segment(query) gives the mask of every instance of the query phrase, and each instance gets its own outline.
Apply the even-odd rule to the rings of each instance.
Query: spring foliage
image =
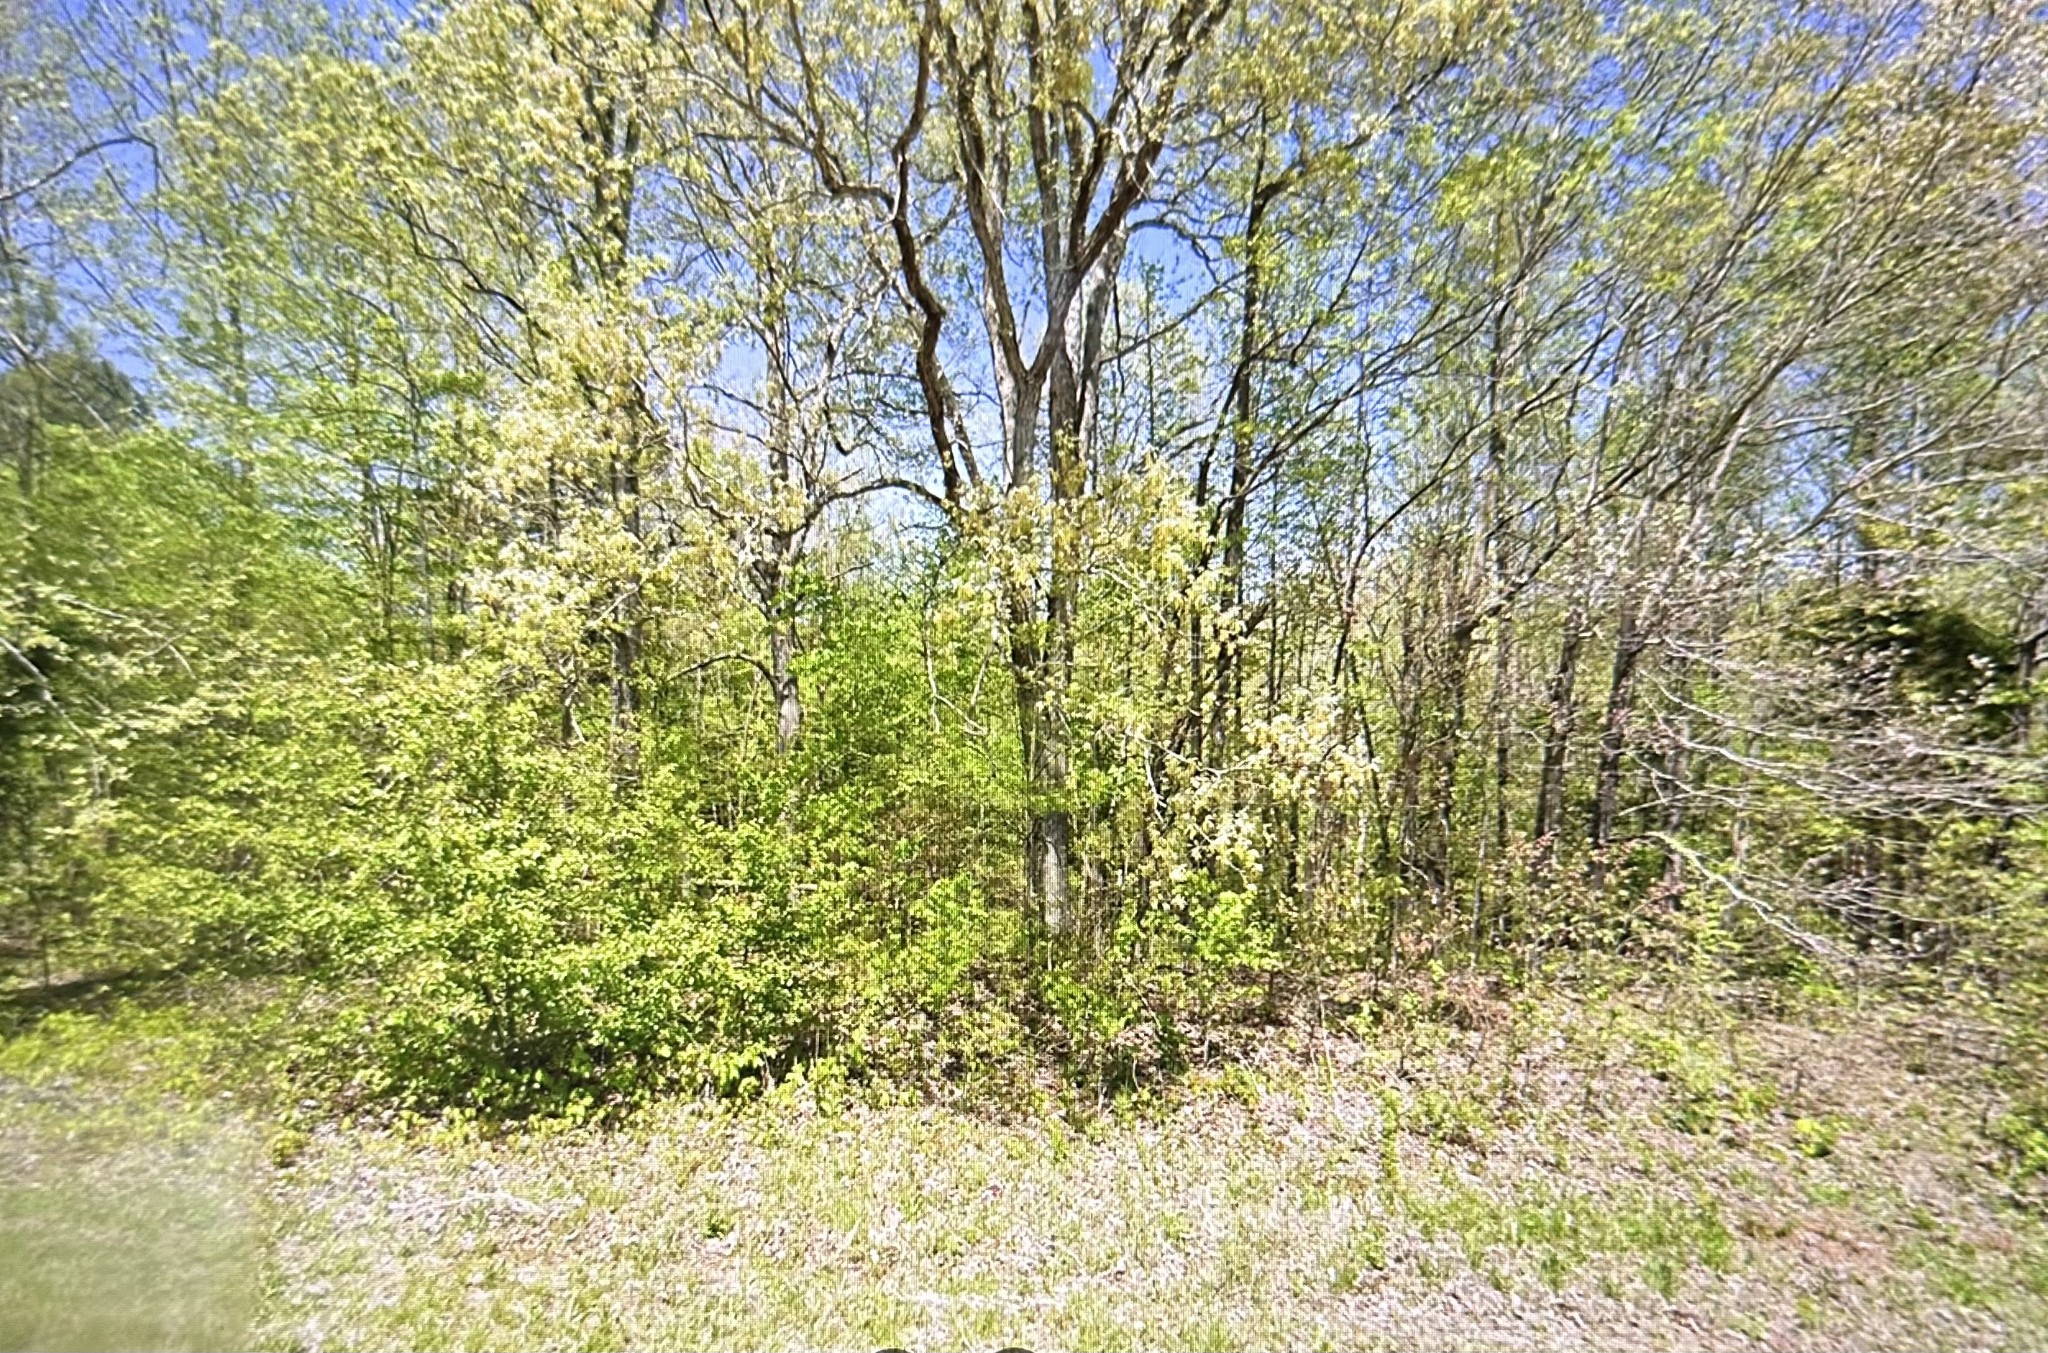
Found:
[[[1874,970],[2025,1003],[2040,991],[2048,736],[2048,407],[2041,385],[2043,28],[2020,7],[1925,4],[1541,6],[1019,0],[1016,4],[610,0],[305,9],[281,0],[110,0],[10,17],[0,259],[10,294],[0,424],[14,472],[0,494],[0,941],[28,983],[170,968],[288,980],[308,1003],[292,1046],[306,1080],[345,1100],[516,1111],[620,1104],[671,1088],[740,1092],[803,1066],[924,1082],[1047,1065],[1110,1083],[1175,1067],[1221,1023],[1355,974],[1610,951],[1771,971]]]

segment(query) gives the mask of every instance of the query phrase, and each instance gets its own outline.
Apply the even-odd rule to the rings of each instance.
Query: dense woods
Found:
[[[325,7],[284,0],[48,0],[0,12],[0,440],[0,943],[23,983],[167,970],[259,978],[298,1003],[296,1066],[345,1102],[592,1109],[672,1088],[738,1092],[804,1068],[928,1083],[1046,1065],[1110,1086],[1184,1067],[1222,1024],[1459,964],[1524,975],[1591,954],[1788,982],[1851,977],[2030,1009],[2048,973],[2048,236],[2042,232],[2048,29],[2008,0],[1495,4],[1492,0],[463,0]]]

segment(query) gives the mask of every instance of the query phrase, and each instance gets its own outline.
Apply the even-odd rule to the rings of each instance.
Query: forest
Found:
[[[1470,1005],[1682,990],[1721,1009],[1846,1000],[1998,1039],[1999,1097],[1977,1140],[2022,1195],[2048,1167],[2048,747],[2048,23],[2003,0],[331,0],[26,0],[0,21],[0,1031],[19,1050],[136,1020],[215,1021],[321,1122],[618,1124],[674,1104],[747,1105],[799,1085],[898,1102],[1109,1106],[1248,1076],[1275,1028],[1385,1032],[1470,1021]]]

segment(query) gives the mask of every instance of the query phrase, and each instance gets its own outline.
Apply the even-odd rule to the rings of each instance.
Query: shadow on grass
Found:
[[[51,983],[17,979],[12,985],[5,981],[5,969],[0,967],[0,1038],[24,1033],[46,1017],[60,1012],[105,1013],[123,1000],[156,995],[174,996],[182,992],[193,971],[184,967],[141,969],[79,977]]]

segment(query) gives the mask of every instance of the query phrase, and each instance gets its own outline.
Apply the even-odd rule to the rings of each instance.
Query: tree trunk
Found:
[[[2048,691],[2037,695],[2033,688],[2043,671],[2042,655],[2048,648],[2048,624],[2041,624],[2044,614],[2048,614],[2048,594],[2039,599],[2039,608],[2022,627],[2025,632],[2018,645],[2017,684],[2022,696],[2014,708],[2015,741],[2022,754],[2032,751],[2041,730],[2048,729]]]
[[[777,706],[776,747],[778,756],[786,756],[793,748],[803,722],[803,710],[797,678],[792,669],[796,648],[796,636],[793,623],[787,623],[772,630],[769,637],[771,690]]]
[[[1418,834],[1423,717],[1422,678],[1415,602],[1409,601],[1402,606],[1401,637],[1401,659],[1397,677],[1395,707],[1397,738],[1395,795],[1398,805],[1398,844],[1395,859],[1404,874],[1412,869]]]
[[[1442,677],[1446,690],[1446,708],[1438,718],[1433,750],[1435,781],[1429,829],[1422,863],[1434,889],[1441,894],[1452,882],[1454,822],[1458,781],[1458,759],[1465,731],[1471,654],[1476,624],[1462,606],[1461,613],[1451,624]]]
[[[1028,798],[1025,862],[1027,887],[1047,932],[1061,938],[1072,932],[1076,921],[1071,904],[1072,842],[1071,814],[1065,799],[1070,768],[1064,719],[1053,694],[1045,689],[1046,663],[1029,594],[1020,589],[1012,593],[1008,618],[1010,664],[1013,678]]]
[[[645,641],[646,624],[642,613],[641,580],[637,550],[634,564],[619,585],[610,622],[610,739],[613,781],[622,789],[630,789],[639,783],[641,769],[638,719],[641,703],[639,668]],[[611,477],[615,509],[622,511],[628,532],[640,543],[642,534],[637,463],[640,452],[637,419],[621,418],[621,439]]]
[[[1509,832],[1509,788],[1511,780],[1512,741],[1511,696],[1514,626],[1511,614],[1503,613],[1497,623],[1491,719],[1494,736],[1494,805],[1493,844],[1497,856],[1505,854]]]
[[[1248,508],[1254,468],[1254,370],[1262,302],[1261,252],[1266,211],[1282,185],[1260,182],[1264,170],[1263,153],[1257,169],[1244,231],[1245,271],[1240,321],[1239,350],[1228,398],[1231,453],[1228,493],[1223,506],[1222,549],[1224,615],[1217,626],[1216,662],[1209,719],[1208,753],[1212,764],[1221,762],[1231,731],[1238,721],[1242,679]]]
[[[1543,747],[1532,833],[1543,845],[1546,859],[1555,859],[1555,841],[1560,831],[1570,742],[1575,730],[1577,710],[1575,692],[1579,658],[1584,639],[1585,615],[1582,607],[1575,607],[1566,622],[1548,694],[1548,718]]]
[[[1596,884],[1605,880],[1605,865],[1600,855],[1612,841],[1618,806],[1622,759],[1634,706],[1635,681],[1640,657],[1647,643],[1634,602],[1624,603],[1617,632],[1616,649],[1599,752],[1593,809],[1589,829],[1589,842],[1595,854],[1591,872]]]

